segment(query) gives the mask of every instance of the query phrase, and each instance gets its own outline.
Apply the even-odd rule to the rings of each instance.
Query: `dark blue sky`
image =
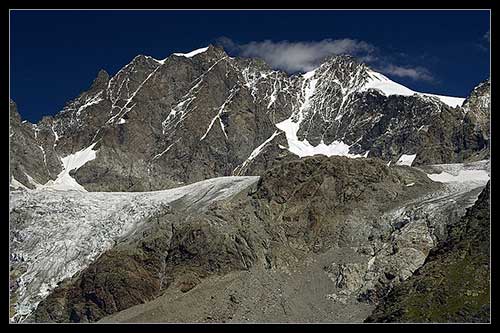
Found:
[[[366,43],[376,48],[375,57],[383,59],[385,63],[406,68],[419,68],[433,78],[425,80],[387,75],[396,81],[418,91],[465,97],[475,85],[489,76],[490,65],[489,52],[489,42],[485,35],[489,30],[489,11],[483,11],[11,11],[11,50],[11,97],[18,105],[22,118],[33,122],[45,115],[53,114],[61,110],[65,103],[89,87],[101,67],[113,75],[139,53],[162,59],[174,52],[186,52],[214,43],[221,37],[226,37],[238,44],[246,44],[252,41],[318,42],[325,39],[351,39]]]

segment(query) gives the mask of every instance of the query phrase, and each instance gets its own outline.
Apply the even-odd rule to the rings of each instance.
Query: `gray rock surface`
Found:
[[[9,129],[10,149],[9,153],[10,165],[10,182],[18,182],[28,188],[35,188],[34,182],[45,183],[51,179],[55,178],[61,170],[61,164],[54,150],[53,143],[42,128],[42,126],[32,124],[26,121],[22,121],[17,109],[16,104],[10,99],[10,107],[9,114],[10,120]]]

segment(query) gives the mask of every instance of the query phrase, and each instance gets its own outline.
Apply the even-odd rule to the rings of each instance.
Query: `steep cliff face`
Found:
[[[40,182],[45,183],[56,176],[61,169],[61,164],[59,159],[51,148],[52,143],[40,130],[37,125],[32,124],[26,121],[22,121],[17,109],[16,103],[10,100],[10,106],[9,115],[10,119],[9,130],[10,152],[9,150],[10,168],[10,185],[16,187],[35,188],[35,183]]]
[[[491,91],[490,80],[488,79],[476,87],[464,103],[463,107],[466,113],[464,120],[463,130],[465,134],[463,135],[464,145],[469,150],[476,151],[467,158],[473,160],[484,159],[488,159],[490,155],[490,143],[491,98]]]
[[[46,117],[37,124],[19,126],[19,119],[13,112],[11,128],[12,135],[11,168],[15,180],[28,187],[66,183],[75,183],[89,191],[138,191],[163,189],[219,176],[238,175],[258,175],[278,163],[316,154],[378,157],[386,161],[421,164],[457,162],[484,158],[488,152],[489,100],[489,84],[483,84],[475,90],[462,109],[463,99],[417,93],[392,81],[349,56],[339,56],[326,59],[320,67],[308,73],[292,76],[273,70],[260,60],[229,57],[221,48],[210,46],[188,54],[173,54],[162,60],[139,55],[112,77],[102,70],[89,89],[70,102],[55,117]],[[82,165],[68,163],[74,156],[89,156]]]
[[[490,184],[488,183],[473,206],[460,221],[450,227],[448,238],[442,242],[431,252],[424,265],[409,279],[393,289],[366,321],[371,322],[490,322]]]
[[[210,46],[185,54],[175,53],[161,60],[140,54],[113,76],[101,70],[88,90],[66,104],[62,111],[35,124],[22,121],[14,101],[10,101],[10,163],[11,319],[17,321],[91,322],[96,321],[307,321],[340,322],[362,321],[378,306],[369,321],[484,321],[488,313],[486,233],[486,194],[482,194],[476,204],[457,225],[466,208],[471,206],[489,177],[490,121],[490,80],[479,84],[466,99],[415,92],[393,81],[350,56],[332,56],[311,72],[291,76],[272,69],[260,59],[231,58],[221,48]],[[464,273],[465,279],[458,281],[456,272]]]
[[[474,129],[478,132],[481,132],[485,139],[489,140],[490,135],[491,97],[491,89],[490,80],[488,79],[477,86],[463,104],[463,108],[468,116],[468,122],[475,125]]]

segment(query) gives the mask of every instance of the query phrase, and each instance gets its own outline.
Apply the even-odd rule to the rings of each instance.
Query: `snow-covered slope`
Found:
[[[290,152],[300,157],[322,154],[328,156],[338,155],[352,157],[366,157],[369,153],[369,149],[356,153],[352,151],[354,145],[362,141],[367,133],[362,134],[355,140],[346,141],[346,137],[357,131],[358,125],[365,126],[370,123],[374,125],[383,117],[382,113],[364,116],[360,108],[364,106],[360,102],[363,97],[361,93],[367,93],[371,90],[375,90],[385,96],[397,95],[406,96],[422,96],[434,99],[436,104],[443,103],[452,107],[462,106],[464,99],[416,92],[391,80],[382,74],[376,72],[365,65],[348,56],[332,57],[317,68],[300,76],[298,82],[300,86],[297,96],[298,105],[289,118],[276,124],[277,127],[285,132]],[[414,160],[415,155],[410,152],[404,152],[403,157],[412,155]],[[409,119],[402,119],[398,122],[413,122]],[[374,104],[373,109],[378,108]],[[310,138],[316,142],[311,142]]]
[[[82,150],[69,155],[61,159],[63,165],[63,169],[55,181],[51,180],[44,185],[40,186],[40,188],[59,190],[71,190],[86,191],[84,187],[79,184],[70,174],[70,171],[76,170],[84,165],[88,162],[96,158],[96,153],[93,149],[96,143],[94,143],[86,148]]]
[[[428,177],[434,181],[448,184],[448,186],[458,186],[461,184],[470,184],[480,186],[484,186],[491,176],[491,168],[489,160],[484,160],[482,161],[467,163],[445,164],[432,165],[425,167]]]
[[[362,157],[364,155],[350,154],[349,151],[350,146],[339,140],[335,140],[327,145],[322,139],[318,144],[313,145],[305,138],[301,140],[297,135],[306,117],[311,111],[316,112],[313,108],[318,96],[322,94],[321,87],[317,87],[319,81],[324,75],[323,65],[316,69],[306,73],[301,76],[302,83],[298,98],[300,102],[298,109],[287,119],[281,122],[276,124],[277,128],[285,132],[288,144],[288,150],[299,157],[311,156],[320,154],[328,156]],[[319,82],[320,85],[325,82]]]
[[[298,140],[297,133],[300,126],[301,118],[296,122],[289,118],[275,125],[277,128],[285,132],[288,145],[288,150],[292,153],[300,157],[319,155],[332,156],[345,156],[354,158],[359,157],[367,157],[364,155],[350,154],[349,151],[350,146],[341,141],[334,141],[328,145],[321,141],[318,145],[314,146],[306,139],[302,140]]]
[[[394,95],[411,96],[416,94],[426,96],[438,98],[442,102],[452,107],[457,107],[461,106],[465,100],[465,98],[436,95],[434,94],[416,92],[402,85],[391,80],[384,75],[371,70],[369,70],[368,74],[370,78],[366,84],[361,88],[361,92],[370,89],[375,89],[381,92],[387,96]]]
[[[86,192],[86,189],[77,182],[70,174],[71,171],[75,171],[77,170],[88,162],[96,158],[96,153],[93,149],[96,143],[94,143],[86,148],[64,157],[60,159],[63,168],[55,180],[50,180],[44,184],[37,183],[31,176],[26,175],[30,181],[30,182],[36,189],[51,190],[63,190],[61,191],[72,190]],[[11,186],[16,189],[21,188],[28,189],[13,177],[11,181]]]
[[[203,47],[205,48],[200,48],[192,51],[188,53],[173,53],[173,55],[178,56],[182,56],[188,58],[194,57],[196,55],[207,51],[208,49],[208,47]]]

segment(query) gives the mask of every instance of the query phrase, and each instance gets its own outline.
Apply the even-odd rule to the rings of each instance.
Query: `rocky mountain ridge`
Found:
[[[100,71],[91,88],[69,103],[54,117],[44,117],[37,125],[21,121],[14,104],[11,100],[11,174],[15,182],[29,188],[41,187],[51,181],[61,184],[60,174],[69,175],[83,188],[90,191],[139,191],[163,189],[219,176],[240,175],[258,175],[278,162],[316,154],[377,157],[395,163],[409,156],[413,164],[445,163],[487,158],[489,137],[489,81],[477,88],[461,108],[461,99],[416,93],[392,81],[350,56],[330,57],[318,68],[306,74],[290,76],[283,72],[272,70],[261,60],[229,57],[221,48],[210,46],[189,54],[174,54],[162,60],[139,55],[112,77],[104,71]],[[94,150],[96,157],[73,170],[65,170],[63,159],[86,150]]]

